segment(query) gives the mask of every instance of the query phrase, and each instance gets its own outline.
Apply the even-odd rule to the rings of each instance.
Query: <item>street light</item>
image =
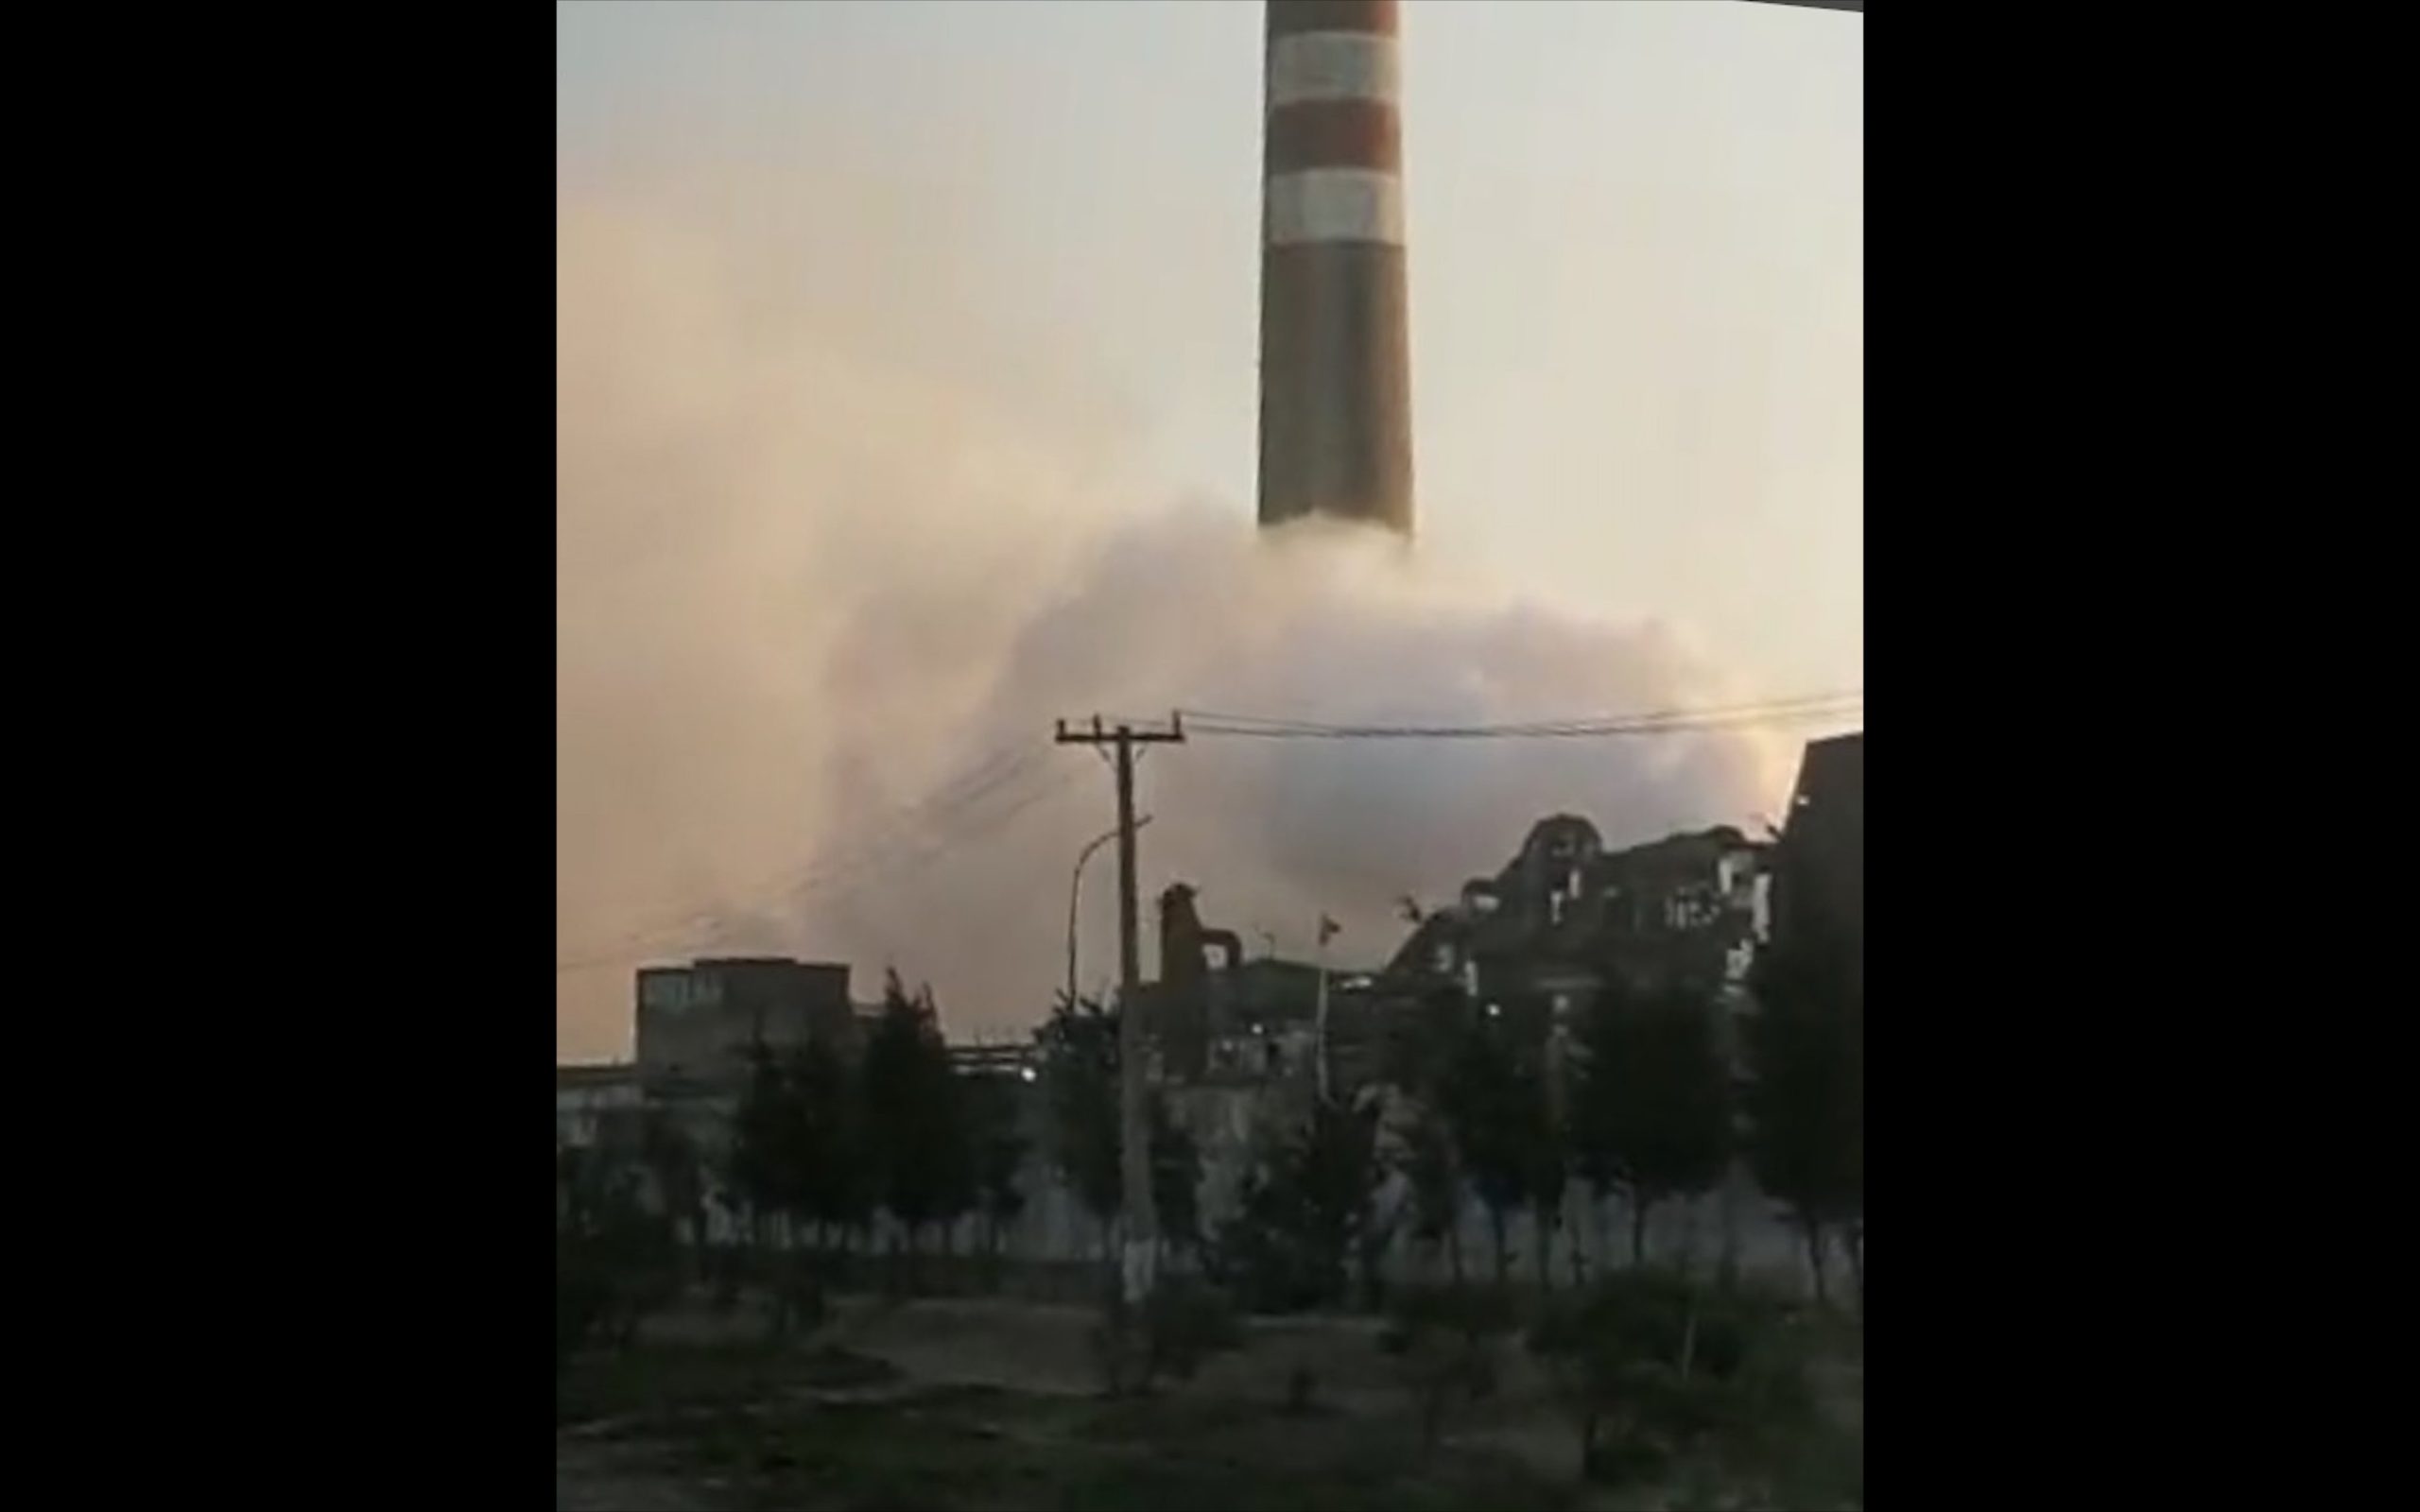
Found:
[[[1071,1011],[1077,1000],[1078,977],[1078,908],[1081,877],[1084,866],[1098,849],[1118,837],[1120,832],[1114,828],[1092,839],[1080,850],[1074,868],[1071,882],[1066,939],[1067,974],[1066,993]],[[1151,821],[1151,816],[1146,815],[1136,819],[1134,827],[1137,832]]]

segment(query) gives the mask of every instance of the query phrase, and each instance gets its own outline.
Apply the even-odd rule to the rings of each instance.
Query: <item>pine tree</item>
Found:
[[[1020,1126],[1015,1082],[995,1078],[977,1083],[974,1090],[976,1156],[979,1210],[982,1215],[986,1263],[995,1267],[1002,1245],[1002,1232],[1022,1211],[1026,1201],[1020,1179],[1029,1142]]]
[[[1730,1079],[1710,994],[1690,986],[1671,986],[1647,994],[1631,990],[1618,984],[1599,999],[1582,1030],[1583,1052],[1574,1080],[1572,1136],[1582,1171],[1596,1190],[1621,1192],[1630,1211],[1633,1264],[1644,1263],[1646,1222],[1654,1205],[1710,1192],[1720,1180],[1731,1153]]]
[[[886,983],[885,1004],[868,1042],[862,1073],[870,1157],[882,1204],[904,1229],[910,1270],[923,1228],[937,1222],[947,1223],[973,1205],[975,1191],[972,1152],[958,1081],[940,1031],[938,1016],[928,991],[910,998],[894,972]]]
[[[1452,1128],[1473,1188],[1490,1216],[1496,1282],[1501,1285],[1509,1280],[1511,1259],[1507,1228],[1510,1216],[1530,1204],[1542,1168],[1542,1146],[1551,1141],[1541,1079],[1522,1062],[1500,1025],[1494,1022],[1474,1025],[1461,1036],[1455,1059],[1443,1079],[1441,1106]]]
[[[1122,1211],[1119,1016],[1092,999],[1069,1000],[1063,994],[1035,1038],[1042,1054],[1042,1082],[1047,1116],[1049,1157],[1087,1211],[1101,1225],[1105,1255],[1109,1228]],[[1201,1154],[1190,1135],[1175,1123],[1156,1090],[1147,1102],[1154,1211],[1164,1239],[1178,1244],[1198,1243],[1198,1192],[1201,1175]]]
[[[1846,1230],[1857,1242],[1852,1253],[1861,1292],[1862,1151],[1862,996],[1837,946],[1818,938],[1765,954],[1755,983],[1756,1009],[1745,1024],[1751,1159],[1762,1190],[1784,1205],[1805,1238],[1819,1299],[1826,1296],[1825,1238],[1833,1230]]]

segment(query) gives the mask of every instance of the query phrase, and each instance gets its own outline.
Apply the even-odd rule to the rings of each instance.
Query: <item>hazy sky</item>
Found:
[[[1862,684],[1862,18],[1711,0],[1409,1],[1404,14],[1406,169],[1421,549],[1467,561],[1577,609],[1675,623],[1765,690],[1781,695]],[[950,292],[1012,330],[1047,331],[1050,357],[1120,429],[1165,490],[1253,507],[1261,7],[1250,0],[649,4],[590,1],[558,6],[559,180],[566,187],[715,168],[770,176],[840,157],[950,165],[899,187],[935,186],[929,233],[980,245],[979,266]]]

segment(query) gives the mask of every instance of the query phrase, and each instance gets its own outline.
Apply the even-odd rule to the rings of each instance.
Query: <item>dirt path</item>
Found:
[[[850,1306],[820,1335],[818,1341],[886,1362],[914,1382],[985,1386],[1052,1396],[1094,1396],[1101,1389],[1101,1369],[1091,1339],[1100,1321],[1098,1312],[1085,1308],[959,1300],[925,1300],[900,1307],[869,1303]]]
[[[801,1382],[776,1389],[783,1400],[860,1407],[948,1387],[988,1387],[1025,1398],[1024,1406],[938,1409],[941,1418],[973,1412],[982,1420],[950,1429],[1013,1444],[1007,1458],[1048,1467],[1078,1400],[1098,1398],[1102,1383],[1093,1338],[1102,1319],[1093,1308],[981,1299],[928,1299],[899,1306],[851,1298],[804,1348],[827,1349],[883,1362],[900,1373],[896,1380]],[[1369,1319],[1298,1318],[1256,1323],[1245,1349],[1213,1355],[1189,1381],[1163,1383],[1161,1399],[1178,1412],[1200,1411],[1211,1462],[1231,1452],[1257,1461],[1280,1456],[1278,1440],[1298,1429],[1234,1415],[1236,1404],[1276,1410],[1298,1372],[1316,1378],[1316,1399],[1329,1435],[1384,1429],[1409,1410],[1398,1365],[1378,1347],[1379,1325]],[[742,1493],[742,1485],[683,1475],[626,1435],[633,1425],[620,1418],[558,1433],[558,1512],[717,1512]],[[1577,1436],[1535,1363],[1509,1350],[1500,1360],[1497,1389],[1485,1403],[1461,1404],[1449,1416],[1443,1445],[1478,1462],[1519,1465],[1538,1483],[1568,1484],[1576,1470]],[[1861,1426],[1861,1362],[1825,1361],[1818,1372],[1818,1393],[1833,1421],[1854,1431]],[[1668,1489],[1638,1487],[1624,1493],[1588,1491],[1583,1505],[1611,1512],[1666,1504]],[[720,1320],[680,1331],[683,1342],[721,1336],[731,1325]],[[1086,1434],[1075,1458],[1115,1456],[1098,1435]],[[911,1405],[903,1420],[931,1434],[933,1415]],[[1239,1438],[1236,1424],[1256,1423]]]
[[[646,1457],[617,1446],[583,1442],[559,1434],[556,1446],[556,1512],[712,1512],[712,1503],[701,1499],[695,1488],[647,1464]]]

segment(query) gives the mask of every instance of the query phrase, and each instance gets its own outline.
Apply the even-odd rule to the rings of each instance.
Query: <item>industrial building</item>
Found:
[[[1143,1010],[1163,1079],[1172,1083],[1260,1081],[1312,1074],[1312,1030],[1323,989],[1335,995],[1353,975],[1330,972],[1324,984],[1320,965],[1274,957],[1247,958],[1235,932],[1202,925],[1191,885],[1178,882],[1159,897],[1161,979],[1144,986]]]
[[[1516,855],[1495,875],[1466,882],[1455,904],[1427,913],[1381,975],[1381,990],[1412,996],[1451,985],[1505,1017],[1542,1028],[1581,1009],[1617,974],[1641,988],[1685,980],[1717,990],[1743,984],[1756,945],[1770,931],[1769,846],[1727,825],[1609,852],[1595,827],[1585,818],[1562,814],[1538,822]]]
[[[783,957],[703,958],[686,966],[642,969],[636,982],[636,1062],[641,1078],[652,1088],[736,1086],[745,1075],[753,1048],[760,1045],[778,1053],[800,1047],[819,1037],[830,1044],[854,1045],[858,1017],[850,996],[851,970],[846,964],[804,962]]]
[[[1416,913],[1408,936],[1380,969],[1326,971],[1317,963],[1246,955],[1237,935],[1203,922],[1193,887],[1173,884],[1158,899],[1161,973],[1140,997],[1155,1081],[1204,1157],[1200,1209],[1206,1225],[1224,1215],[1268,1136],[1306,1117],[1324,1057],[1332,1091],[1354,1097],[1388,1087],[1438,1004],[1500,1020],[1518,1040],[1553,1056],[1568,1049],[1579,1017],[1609,984],[1702,986],[1727,1017],[1754,1009],[1746,988],[1757,950],[1779,934],[1847,921],[1861,961],[1861,737],[1810,745],[1789,824],[1777,842],[1721,826],[1610,850],[1590,820],[1565,813],[1539,820],[1502,868],[1465,883],[1452,903]],[[640,971],[636,984],[638,1057],[632,1066],[558,1068],[558,1135],[565,1143],[631,1146],[647,1116],[674,1116],[709,1149],[721,1143],[741,1092],[751,1047],[792,1048],[820,1034],[856,1054],[878,1007],[852,1002],[848,966],[771,958],[705,960]],[[1795,1268],[1798,1248],[1738,1180],[1704,1203],[1660,1213],[1651,1244],[1703,1251],[1716,1245],[1751,1265]],[[1033,1139],[1026,1181],[1028,1208],[1007,1238],[1010,1251],[1028,1259],[1074,1260],[1098,1252],[1099,1233],[1051,1169],[1044,1139]],[[1042,1134],[1040,1067],[1030,1045],[952,1047],[960,1073],[1014,1077],[1027,1087],[1028,1131]],[[1601,1211],[1575,1183],[1560,1245],[1576,1245],[1597,1230]],[[1469,1218],[1472,1249],[1483,1242],[1483,1218],[1475,1207]]]
[[[1777,856],[1776,939],[1786,946],[1800,943],[1839,949],[1851,974],[1850,988],[1861,997],[1863,929],[1862,849],[1863,828],[1862,731],[1810,743],[1806,748]]]
[[[560,1065],[556,1069],[557,1092],[556,1114],[558,1146],[570,1149],[603,1149],[618,1153],[635,1150],[646,1103],[636,1067],[629,1063]]]

